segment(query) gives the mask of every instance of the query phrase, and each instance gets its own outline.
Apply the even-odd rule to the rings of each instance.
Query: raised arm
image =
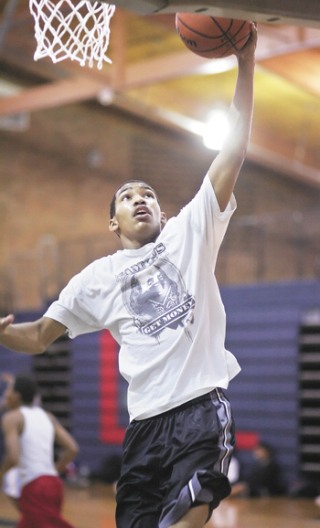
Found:
[[[230,107],[229,114],[230,131],[221,150],[213,162],[208,173],[216,195],[221,211],[225,209],[229,201],[246,155],[250,137],[253,109],[253,86],[255,59],[255,51],[257,39],[257,30],[256,25],[252,23],[250,39],[243,49],[237,54],[238,66],[238,74],[234,96]]]
[[[17,352],[21,352],[29,354],[38,354],[42,353],[59,337],[65,333],[66,327],[58,322],[46,317],[42,317],[34,322],[30,322],[14,324],[14,315],[9,315],[3,318],[0,318],[0,344],[7,348]]]

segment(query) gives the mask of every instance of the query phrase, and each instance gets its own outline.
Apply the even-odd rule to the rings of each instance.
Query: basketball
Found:
[[[177,32],[183,42],[188,49],[196,54],[206,58],[220,58],[227,57],[242,49],[250,37],[251,27],[249,21],[214,17],[213,16],[190,13],[176,13],[175,23]]]

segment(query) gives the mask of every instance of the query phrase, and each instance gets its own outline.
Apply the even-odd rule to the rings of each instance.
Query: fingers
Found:
[[[248,40],[241,50],[239,50],[236,54],[238,58],[249,59],[253,56],[256,48],[257,42],[257,23],[252,21],[250,24],[251,24],[251,31],[250,36]]]
[[[250,45],[256,47],[258,31],[257,28],[257,23],[253,21],[251,21],[251,32],[250,37],[247,44],[245,45],[243,49],[250,46]]]
[[[14,315],[12,314],[10,314],[5,317],[1,318],[0,319],[0,332],[4,331],[7,327],[8,326],[14,322]]]
[[[251,35],[250,39],[254,41],[256,44],[258,32],[257,23],[258,22],[252,21],[251,22]]]

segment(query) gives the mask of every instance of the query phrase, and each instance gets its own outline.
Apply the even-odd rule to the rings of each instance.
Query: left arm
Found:
[[[5,384],[5,389],[4,389],[2,394],[0,397],[0,412],[7,409],[6,408],[6,394],[9,388],[10,389],[13,385],[14,381],[14,377],[11,373],[5,372],[3,372],[0,376],[0,380],[2,380]]]
[[[215,192],[221,211],[225,210],[231,196],[241,168],[246,155],[250,137],[253,111],[253,84],[255,60],[255,51],[257,39],[257,30],[256,26],[253,22],[251,25],[251,35],[248,42],[241,51],[237,52],[238,68],[238,74],[234,97],[229,112],[230,132],[224,143],[223,147],[213,162],[209,170],[208,175]]]
[[[18,465],[19,461],[20,453],[20,432],[22,424],[23,418],[19,411],[10,411],[3,415],[2,420],[2,430],[4,438],[5,449],[5,453],[2,462],[0,466],[0,482],[2,482],[3,475],[11,468]]]

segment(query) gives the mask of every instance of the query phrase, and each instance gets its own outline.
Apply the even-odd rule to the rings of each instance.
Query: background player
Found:
[[[0,481],[10,468],[18,467],[21,492],[18,502],[21,518],[18,524],[18,528],[51,528],[73,528],[70,524],[61,517],[63,494],[62,480],[57,475],[63,472],[76,455],[78,450],[77,444],[72,437],[52,415],[47,413],[38,406],[32,405],[38,389],[32,377],[19,375],[15,379],[13,385],[8,387],[6,397],[6,406],[9,410],[2,416],[2,428],[5,445],[5,454],[0,469]],[[54,463],[54,443],[61,447],[57,462]]]

